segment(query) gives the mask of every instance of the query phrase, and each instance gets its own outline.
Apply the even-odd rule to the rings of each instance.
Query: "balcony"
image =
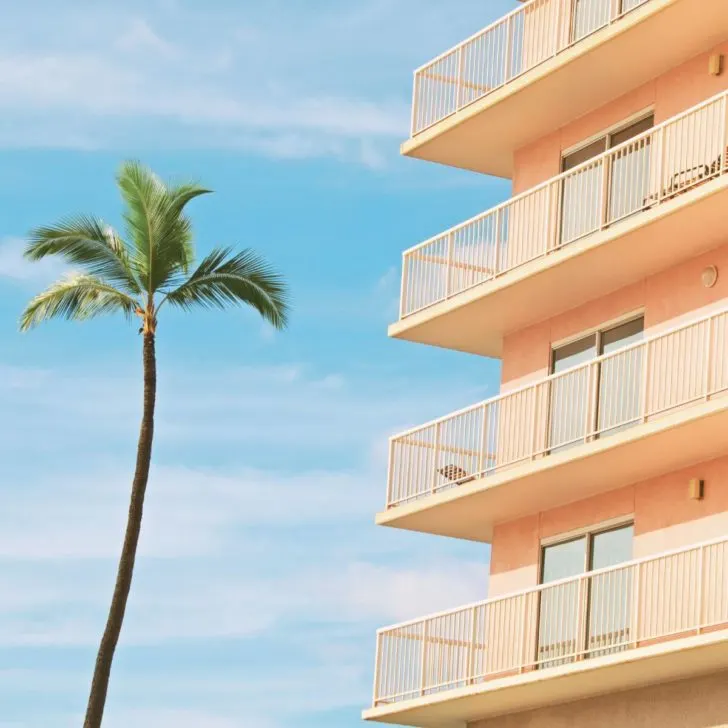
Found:
[[[555,315],[725,243],[725,210],[728,205],[728,93],[722,93],[590,160],[404,253],[400,313],[400,320],[390,327],[390,336],[487,356],[501,356],[503,335]]]
[[[696,12],[693,0],[532,0],[416,71],[414,81],[411,138],[402,145],[402,154],[502,177],[513,176],[513,153],[518,149],[651,80],[723,41],[728,33],[728,23],[723,0],[700,0],[700,12]]]
[[[475,720],[703,674],[728,667],[728,538],[584,574],[579,576],[378,631],[373,708],[364,713],[364,719],[425,727],[462,724]]]
[[[728,452],[728,348],[728,308],[656,335],[391,438],[386,510],[376,516],[378,524],[477,541],[490,542],[494,524],[552,508],[715,458]]]

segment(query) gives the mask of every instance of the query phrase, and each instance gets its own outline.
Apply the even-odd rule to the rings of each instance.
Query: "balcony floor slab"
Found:
[[[728,453],[728,396],[720,395],[710,401],[689,405],[646,423],[636,425],[613,435],[519,464],[502,471],[395,507],[377,514],[376,523],[380,525],[480,542],[491,542],[495,524],[573,502],[713,459]]]

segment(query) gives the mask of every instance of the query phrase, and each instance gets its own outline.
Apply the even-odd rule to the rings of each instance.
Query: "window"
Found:
[[[537,661],[543,667],[565,664],[581,657],[593,657],[625,649],[630,639],[632,578],[627,570],[611,569],[586,580],[574,579],[582,574],[617,566],[632,559],[634,530],[633,523],[602,530],[596,530],[557,544],[545,546],[542,550],[541,569],[541,584],[555,583],[541,592]]]
[[[596,372],[590,367],[573,368],[592,360],[599,356],[611,354],[642,340],[645,319],[641,316],[621,324],[600,330],[553,350],[551,373],[568,372],[552,381],[550,395],[549,451],[553,451],[583,442],[590,438],[614,433],[636,422],[639,416],[642,386],[642,348],[636,347],[606,358],[600,363]]]

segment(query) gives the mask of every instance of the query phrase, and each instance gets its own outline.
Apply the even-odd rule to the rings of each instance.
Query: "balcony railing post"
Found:
[[[703,613],[704,605],[704,596],[703,592],[705,587],[705,577],[704,573],[705,567],[705,546],[703,545],[699,548],[698,555],[698,575],[697,596],[696,619],[697,617],[696,632],[698,635],[702,632],[704,625]]]
[[[513,17],[512,15],[508,17],[505,25],[506,29],[506,33],[504,67],[504,76],[503,83],[504,85],[508,83],[510,79],[511,67],[512,41],[512,36],[513,32],[512,27],[512,21]]]
[[[408,294],[408,257],[406,253],[404,253],[402,259],[401,285],[400,300],[400,319],[404,318],[408,312],[407,298]]]
[[[419,72],[415,71],[413,75],[413,89],[412,100],[411,123],[411,136],[415,136],[419,130],[418,127],[418,111],[419,89]]]
[[[661,127],[657,136],[659,140],[658,147],[658,160],[657,175],[656,173],[658,187],[657,192],[657,200],[658,204],[662,201],[664,194],[665,178],[664,180],[665,170],[666,142],[666,126]]]
[[[474,684],[475,668],[475,657],[477,634],[477,606],[473,606],[472,611],[471,638],[468,650],[468,657],[466,677],[466,685]]]
[[[502,208],[499,207],[496,211],[494,217],[494,222],[495,230],[494,235],[495,243],[495,247],[493,259],[493,278],[497,277],[500,271],[501,262],[501,212]]]
[[[640,603],[641,595],[641,563],[638,563],[634,570],[634,594],[632,602],[633,615],[631,621],[633,632],[631,641],[635,649],[639,645],[641,624],[640,613],[641,607]]]
[[[433,451],[433,468],[431,488],[431,493],[433,494],[437,491],[438,475],[438,470],[440,450],[441,422],[438,422],[435,427],[435,439]]]
[[[394,467],[394,454],[395,450],[394,443],[394,439],[390,439],[389,444],[388,462],[387,471],[387,488],[386,503],[387,509],[393,505],[394,498],[393,489]]]
[[[613,162],[611,153],[603,156],[602,163],[603,170],[602,179],[601,204],[599,230],[605,229],[610,223],[611,184],[611,171]]]
[[[372,704],[375,708],[378,704],[379,694],[380,666],[382,633],[378,632],[376,637],[375,656],[374,681],[373,684],[373,700]]]
[[[464,81],[464,62],[465,58],[463,49],[465,45],[461,44],[458,48],[458,66],[456,92],[456,100],[455,111],[459,110],[463,104],[462,95],[463,97]]]
[[[587,384],[585,410],[584,437],[583,437],[585,443],[591,441],[598,431],[599,405],[599,380],[600,362],[594,362],[589,365],[587,372]]]
[[[482,407],[481,444],[478,461],[478,474],[482,476],[486,471],[486,460],[488,449],[488,405],[484,404]]]
[[[446,277],[445,298],[449,298],[452,292],[452,288],[453,266],[454,262],[453,258],[454,254],[454,237],[455,233],[451,231],[448,235],[447,247],[446,270]]]
[[[718,171],[721,173],[728,171],[728,96],[724,95],[722,99],[721,130],[721,134],[720,138],[722,141],[720,158],[723,160],[722,169]]]
[[[570,3],[570,0],[556,0],[556,22],[554,27],[553,48],[553,56],[556,56],[560,52],[563,33],[562,30],[562,12],[565,1]]]
[[[713,325],[714,317],[711,316],[708,320],[706,326],[706,336],[705,355],[706,359],[705,370],[705,393],[704,397],[707,402],[710,399],[712,386],[712,379],[711,375],[712,369],[713,345]]]
[[[581,660],[585,658],[588,648],[588,637],[587,633],[589,601],[590,585],[590,576],[585,576],[579,579],[578,590],[578,605],[576,630],[574,648],[575,660]]]
[[[541,386],[536,386],[534,389],[533,403],[534,401],[533,412],[533,427],[531,441],[531,460],[535,460],[537,456],[537,447],[539,427],[538,409],[538,404]]]
[[[620,17],[621,11],[622,0],[611,0],[610,5],[612,6],[610,7],[609,20],[610,24]]]
[[[642,358],[643,360],[640,405],[639,415],[641,419],[642,423],[646,422],[648,415],[647,411],[648,407],[649,375],[649,362],[651,347],[651,342],[647,341],[644,346]]]
[[[421,666],[420,696],[424,696],[427,688],[427,649],[429,620],[425,620],[423,623],[422,632],[422,643]]]

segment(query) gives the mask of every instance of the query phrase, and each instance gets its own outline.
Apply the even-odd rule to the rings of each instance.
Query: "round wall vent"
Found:
[[[704,287],[707,288],[712,288],[716,284],[718,277],[718,270],[716,266],[712,265],[704,269],[701,275],[701,279]]]

